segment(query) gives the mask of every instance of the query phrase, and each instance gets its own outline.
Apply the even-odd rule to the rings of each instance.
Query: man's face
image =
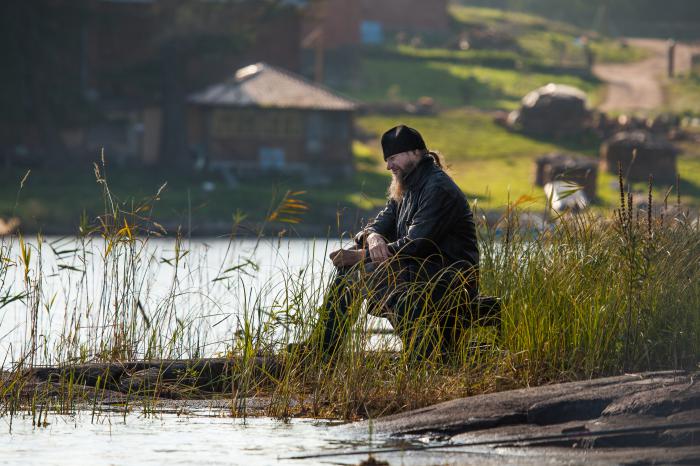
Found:
[[[420,160],[420,155],[419,151],[407,151],[401,153],[395,154],[387,158],[386,162],[387,166],[387,170],[390,170],[394,176],[402,180],[413,170]]]

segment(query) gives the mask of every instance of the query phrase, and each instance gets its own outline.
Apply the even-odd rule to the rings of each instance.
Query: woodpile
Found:
[[[678,150],[669,141],[662,137],[645,130],[637,130],[628,132],[620,132],[612,136],[601,145],[600,156],[602,168],[613,174],[618,174],[618,165],[621,165],[623,176],[630,181],[646,181],[651,174],[655,182],[664,183],[674,183],[677,175],[676,161]]]
[[[586,95],[583,91],[570,86],[550,83],[527,94],[522,100],[520,109],[511,112],[508,118],[508,123],[511,128],[518,129],[526,133],[540,136],[561,137],[579,134],[590,127],[592,116],[586,105]]]

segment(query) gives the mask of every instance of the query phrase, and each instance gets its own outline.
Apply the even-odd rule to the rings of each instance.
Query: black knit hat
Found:
[[[386,161],[390,156],[407,151],[418,150],[426,150],[426,145],[422,137],[418,131],[405,125],[399,125],[385,132],[381,141],[384,157]]]

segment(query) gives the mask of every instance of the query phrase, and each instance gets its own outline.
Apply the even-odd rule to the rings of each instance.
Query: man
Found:
[[[421,357],[429,357],[437,350],[444,354],[458,341],[458,329],[468,301],[477,295],[479,254],[473,216],[464,194],[444,170],[439,155],[428,150],[422,136],[415,129],[401,125],[386,131],[381,140],[386,168],[393,173],[386,206],[368,226],[355,237],[356,247],[332,252],[330,257],[338,272],[321,308],[321,319],[324,324],[322,341],[323,349],[328,353],[334,352],[342,341],[346,329],[351,326],[357,312],[350,312],[353,304],[367,299],[370,313],[388,318],[401,337],[405,348]]]

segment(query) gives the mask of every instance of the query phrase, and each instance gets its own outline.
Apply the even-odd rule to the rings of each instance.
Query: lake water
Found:
[[[103,415],[93,419],[89,412],[69,416],[48,415],[49,425],[43,428],[32,428],[31,418],[16,417],[12,422],[11,434],[8,417],[2,418],[2,434],[0,438],[0,464],[13,465],[119,465],[124,464],[157,465],[197,464],[220,465],[319,464],[320,460],[293,460],[285,458],[296,455],[336,450],[357,443],[361,436],[343,429],[332,429],[322,421],[296,420],[286,423],[270,419],[251,418],[245,421],[204,412],[185,415],[165,414],[146,416],[132,413],[125,416],[118,414]],[[358,459],[348,458],[349,464]]]
[[[27,240],[24,258],[29,254],[28,269],[22,258],[22,247],[16,238],[0,238],[0,255],[5,266],[0,271],[0,300],[31,291],[22,301],[15,301],[0,307],[0,354],[7,364],[26,352],[32,325],[32,309],[35,310],[39,349],[36,362],[55,363],[58,357],[65,356],[66,337],[76,335],[78,339],[72,345],[89,353],[108,337],[118,312],[121,320],[146,328],[146,323],[158,325],[164,335],[179,330],[178,344],[169,349],[169,357],[215,356],[230,349],[235,333],[248,323],[254,325],[280,309],[294,310],[293,300],[302,301],[295,305],[312,306],[319,300],[332,267],[327,259],[328,253],[341,245],[340,240],[278,239],[208,239],[186,240],[179,244],[173,239],[155,239],[110,245],[98,238],[85,242],[75,238],[45,238],[41,243],[35,239]]]
[[[146,320],[166,333],[178,328],[183,332],[167,357],[215,356],[230,347],[237,331],[247,322],[253,326],[280,307],[313,306],[320,298],[332,270],[326,255],[343,244],[337,240],[239,240],[209,239],[186,241],[179,245],[169,238],[111,245],[98,238],[85,243],[75,238],[46,238],[41,242],[29,239],[23,248],[16,238],[0,238],[0,301],[0,348],[5,368],[27,352],[33,321],[36,325],[37,363],[56,363],[72,353],[65,348],[83,348],[88,361],[99,343],[110,337],[115,312],[128,313],[126,321],[147,329]],[[0,416],[0,465],[25,465],[210,464],[245,465],[296,464],[359,464],[368,454],[292,459],[293,456],[335,453],[342,451],[426,445],[427,439],[399,440],[371,436],[369,431],[316,420],[296,419],[289,422],[266,418],[233,419],[227,412],[191,409],[177,413],[171,411],[145,415],[136,407],[127,413],[78,411],[70,415],[48,414],[46,427],[34,427],[31,415]],[[458,464],[500,464],[502,460],[487,449],[403,451],[375,455],[393,465]],[[7,299],[28,292],[21,301],[7,303]],[[145,342],[132,342],[142,349]]]
[[[286,422],[265,418],[238,419],[203,410],[182,414],[164,413],[156,415],[106,413],[93,417],[90,412],[79,412],[73,415],[48,415],[46,427],[33,427],[31,416],[15,416],[10,423],[10,417],[0,417],[0,465],[75,466],[100,465],[240,465],[245,466],[334,464],[339,465],[357,465],[368,458],[367,450],[373,450],[375,459],[388,461],[390,465],[418,466],[433,465],[571,464],[540,456],[534,458],[516,450],[500,451],[486,447],[465,447],[436,450],[419,450],[424,445],[441,445],[428,439],[417,438],[400,440],[373,436],[367,431],[349,426],[333,426],[327,421],[296,419]],[[375,453],[382,448],[397,450],[389,453]],[[354,455],[335,455],[352,451],[361,453]],[[296,460],[296,456],[315,456]]]
[[[39,348],[36,363],[55,363],[66,355],[54,353],[54,349],[64,347],[66,334],[75,335],[86,347],[108,334],[100,331],[110,312],[126,305],[119,288],[129,287],[127,298],[141,302],[143,317],[188,322],[192,339],[183,338],[183,347],[169,356],[189,357],[195,348],[201,356],[213,356],[227,348],[245,316],[254,320],[256,313],[282,305],[290,288],[311,299],[318,299],[330,272],[327,254],[342,244],[337,240],[243,239],[239,240],[211,239],[184,241],[179,245],[169,238],[111,246],[98,238],[85,243],[75,238],[30,239],[22,247],[17,238],[0,238],[0,297],[6,300],[0,311],[0,354],[6,368],[26,352],[31,332],[31,309],[35,307]],[[357,456],[340,459],[290,460],[291,455],[371,446],[367,435],[341,428],[330,428],[327,422],[312,420],[294,420],[287,422],[265,418],[235,419],[223,412],[189,410],[187,414],[161,413],[144,417],[137,409],[127,414],[104,412],[96,417],[81,410],[69,416],[49,413],[47,427],[33,427],[31,415],[0,416],[0,464],[82,465],[107,464],[235,464],[256,465],[279,464],[358,464]],[[7,299],[29,291],[30,295],[8,304]],[[104,260],[116,255],[118,259]]]

